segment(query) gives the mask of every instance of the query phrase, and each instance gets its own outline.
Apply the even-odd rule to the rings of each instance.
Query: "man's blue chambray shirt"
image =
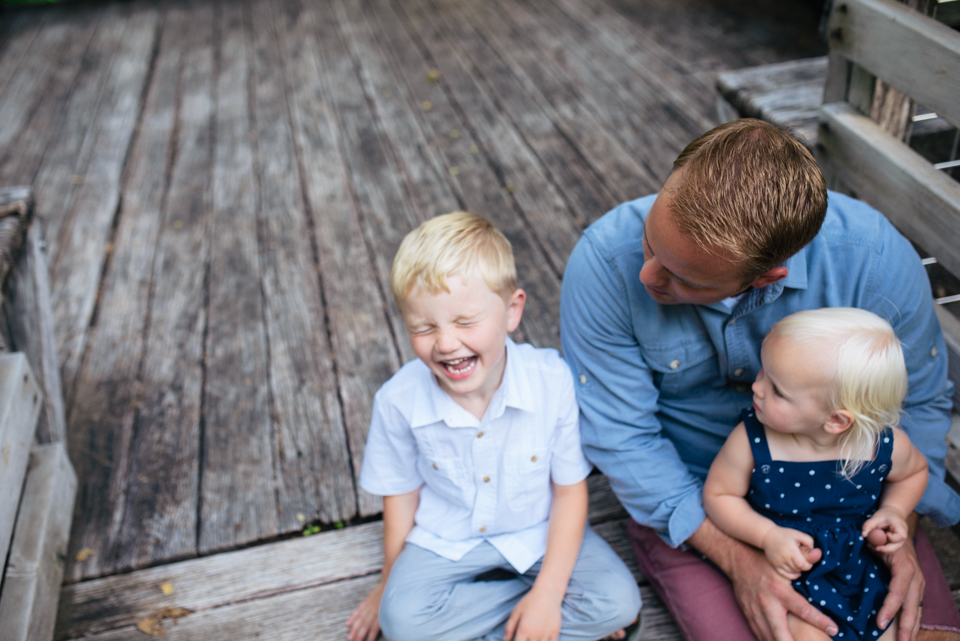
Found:
[[[949,428],[952,386],[946,377],[947,353],[933,307],[929,283],[916,252],[882,215],[861,202],[830,192],[827,215],[820,233],[809,245],[785,263],[790,273],[781,282],[749,292],[731,312],[722,304],[661,306],[651,299],[638,279],[643,260],[641,245],[644,218],[656,195],[621,204],[588,228],[570,256],[565,272],[561,298],[561,332],[564,355],[573,370],[581,412],[582,439],[585,456],[609,477],[614,491],[634,519],[655,529],[674,548],[688,539],[704,521],[701,486],[710,464],[752,398],[750,387],[760,367],[760,346],[772,324],[798,310],[846,305],[870,310],[889,321],[902,342],[909,375],[909,391],[901,424],[930,464],[930,481],[917,510],[944,526],[960,520],[960,498],[944,483],[945,436]]]

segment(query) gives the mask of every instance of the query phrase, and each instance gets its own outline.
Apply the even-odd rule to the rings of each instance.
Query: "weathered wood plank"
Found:
[[[824,106],[821,111],[822,124],[818,137],[818,159],[826,174],[838,176],[855,190],[859,196],[883,213],[909,238],[934,255],[943,266],[955,274],[960,274],[960,257],[955,240],[960,224],[960,186],[948,176],[934,169],[927,160],[882,130],[867,117],[859,114],[850,105],[839,103]]]
[[[593,474],[587,478],[589,493],[589,507],[588,518],[590,522],[596,524],[615,519],[621,519],[626,516],[626,512],[613,492],[606,476],[599,474]]]
[[[138,406],[142,402],[140,372],[144,346],[144,333],[149,323],[150,291],[158,236],[169,179],[165,172],[157,169],[171,166],[181,64],[181,23],[167,19],[162,26],[154,74],[146,98],[140,125],[128,162],[121,211],[111,257],[102,283],[98,317],[88,340],[89,353],[97,357],[83,359],[76,378],[73,403],[69,415],[69,449],[78,476],[79,488],[66,575],[68,582],[98,576],[112,569],[129,479],[130,447]],[[76,559],[80,549],[92,552],[82,562]]]
[[[434,64],[427,60],[405,29],[397,29],[396,18],[391,18],[384,4],[384,10],[376,12],[378,39],[394,63],[394,72],[411,94],[418,93],[431,103],[431,109],[420,111],[420,121],[428,140],[433,143],[450,175],[450,183],[458,197],[467,210],[487,218],[500,229],[513,245],[518,272],[528,297],[528,313],[520,324],[529,341],[541,347],[559,347],[559,318],[543,310],[557,310],[559,302],[559,275],[551,266],[533,234],[522,210],[488,160],[470,152],[468,146],[449,143],[451,130],[466,132],[470,130],[457,106],[451,99],[443,83],[430,83],[425,77]]]
[[[481,5],[461,3],[456,7],[465,11],[465,22],[472,23],[471,33],[475,30],[478,38],[465,38],[466,47],[474,42],[483,43],[473,56],[473,62],[482,70],[488,70],[486,77],[500,81],[515,76],[525,92],[535,100],[578,151],[618,202],[636,197],[640,193],[649,193],[657,190],[661,182],[642,156],[628,151],[616,133],[607,130],[572,80],[540,52],[515,25],[507,22],[500,14]],[[589,224],[606,211],[602,209],[579,212]],[[519,93],[518,89],[498,85],[498,93]],[[503,60],[500,65],[491,69],[491,61]]]
[[[38,641],[51,639],[54,632],[60,588],[77,484],[76,476],[67,457],[65,443],[59,442],[35,447],[30,454],[30,465],[24,490],[23,505],[18,515],[16,529],[3,579],[3,591],[0,595],[0,638]]]
[[[960,125],[960,83],[947,81],[956,76],[956,71],[960,66],[960,33],[917,11],[892,0],[846,0],[841,4],[836,5],[827,26],[830,48],[901,91],[955,125]],[[925,64],[916,64],[921,59]]]
[[[210,261],[208,284],[208,327],[204,350],[206,367],[204,379],[202,465],[198,553],[206,554],[277,535],[279,529],[276,496],[271,480],[274,475],[266,338],[257,241],[257,208],[248,91],[250,54],[240,5],[231,1],[219,4],[220,66],[216,87],[216,124],[213,163],[212,216],[209,229]]]
[[[69,12],[65,18],[67,30],[62,43],[56,53],[56,58],[48,62],[52,69],[49,80],[42,91],[36,104],[29,112],[29,117],[5,149],[0,148],[0,184],[32,184],[41,164],[45,152],[60,130],[64,119],[64,107],[73,91],[86,53],[103,12],[101,7]]]
[[[13,533],[29,458],[29,454],[40,409],[42,392],[33,376],[26,358],[22,353],[0,355],[0,487],[5,489],[0,495],[0,559],[6,559]]]
[[[758,118],[782,126],[791,128],[812,143],[816,138],[816,133],[819,122],[819,110],[827,75],[828,59],[826,56],[720,73],[717,77],[717,88],[722,96],[744,117]]]
[[[158,239],[149,307],[150,319],[145,342],[142,369],[141,404],[134,424],[129,470],[115,557],[101,561],[112,571],[125,570],[196,554],[201,425],[201,401],[203,385],[203,341],[206,328],[205,287],[209,256],[210,202],[210,173],[212,149],[214,13],[210,1],[171,6],[169,18],[183,34],[180,88],[176,130],[176,154],[170,170],[170,182]]]
[[[574,205],[567,200],[559,187],[560,182],[543,163],[539,154],[530,145],[524,134],[501,109],[494,98],[495,94],[478,79],[469,60],[445,33],[445,29],[433,19],[434,9],[421,3],[406,3],[404,7],[411,33],[416,33],[416,42],[426,51],[441,73],[441,79],[486,154],[497,168],[502,181],[511,186],[522,185],[521,189],[514,188],[513,195],[529,223],[532,233],[542,247],[554,271],[561,274],[571,251],[582,233],[584,219]],[[459,135],[447,144],[470,145],[469,137]],[[596,176],[585,177],[593,183],[597,182]],[[575,163],[580,159],[570,158]]]
[[[11,350],[26,354],[40,386],[44,391],[43,407],[39,418],[35,439],[39,443],[61,442],[66,440],[66,425],[50,294],[49,273],[42,243],[42,221],[34,218],[30,224],[19,259],[15,261],[4,285],[3,300],[3,312],[8,330]]]
[[[948,376],[954,384],[954,391],[953,402],[955,411],[960,411],[960,320],[941,305],[934,308],[941,327],[949,354],[948,361]]]
[[[199,612],[237,603],[367,575],[379,572],[382,562],[382,521],[325,532],[308,537],[300,537],[241,550],[146,569],[67,586],[61,592],[56,638],[65,639],[132,625],[150,613],[164,607],[181,607]],[[157,586],[169,582],[175,590],[165,596]]]
[[[16,74],[23,59],[42,27],[44,20],[49,16],[46,11],[23,11],[9,12],[0,26],[0,62],[0,95],[6,94],[8,84]]]
[[[261,271],[270,359],[270,379],[274,412],[276,479],[282,532],[302,528],[298,513],[309,519],[330,522],[353,517],[357,510],[354,484],[328,335],[309,220],[306,215],[302,179],[299,175],[276,31],[261,27],[273,23],[274,4],[268,0],[252,2],[249,30],[253,34],[254,54],[252,69],[253,114],[258,168],[260,212]]]
[[[120,188],[123,166],[141,109],[143,90],[148,77],[157,28],[157,11],[142,7],[129,18],[127,36],[118,51],[104,90],[103,103],[94,127],[89,160],[82,172],[83,179],[68,214],[61,222],[54,247],[49,251],[53,302],[64,389],[69,399],[86,340],[87,329],[95,305],[108,244],[119,204]]]
[[[393,337],[403,322],[395,317],[393,329],[385,311],[391,308],[374,266],[377,259],[365,239],[360,214],[350,192],[343,153],[330,86],[319,66],[319,54],[314,34],[320,14],[309,4],[302,7],[294,18],[293,5],[284,5],[276,13],[279,33],[285,34],[281,41],[293,131],[311,219],[330,332],[330,338],[337,369],[337,381],[353,469],[358,473],[361,467],[373,397],[377,390],[399,367],[398,349]],[[368,516],[382,511],[382,500],[357,487],[359,515]],[[399,339],[406,342],[405,332]]]

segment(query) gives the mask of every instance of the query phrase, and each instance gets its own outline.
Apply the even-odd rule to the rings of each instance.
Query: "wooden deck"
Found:
[[[339,638],[344,615],[376,578],[379,500],[356,488],[373,392],[412,354],[387,287],[390,261],[403,235],[422,220],[459,208],[487,216],[513,243],[528,306],[517,339],[558,347],[558,296],[563,266],[582,229],[617,202],[656,191],[681,147],[716,123],[714,79],[718,71],[825,54],[817,35],[819,3],[803,0],[764,1],[745,8],[732,0],[131,0],[12,10],[0,13],[0,185],[33,184],[47,244],[71,454],[80,481],[58,639],[99,632],[98,638],[139,638],[132,622],[166,604],[198,610],[172,630],[173,638],[197,638],[203,630],[234,631],[233,637]],[[622,516],[596,482],[593,520],[627,555]],[[331,530],[341,521],[348,527],[306,539],[294,538],[309,523]],[[173,596],[158,591],[162,582],[172,582]],[[662,639],[677,633],[665,619]]]

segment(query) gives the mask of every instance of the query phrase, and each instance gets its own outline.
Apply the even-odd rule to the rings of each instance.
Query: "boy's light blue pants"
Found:
[[[406,545],[394,566],[386,586],[380,609],[380,623],[384,636],[390,641],[466,641],[476,639],[498,641],[503,639],[505,624],[512,610],[531,587],[539,572],[542,561],[538,562],[525,573],[509,579],[492,581],[474,581],[478,575],[499,568],[512,571],[511,566],[491,544],[483,542],[458,561],[452,561],[411,544]],[[637,617],[641,602],[636,582],[624,564],[607,543],[588,527],[562,606],[561,641],[600,639],[630,624]]]

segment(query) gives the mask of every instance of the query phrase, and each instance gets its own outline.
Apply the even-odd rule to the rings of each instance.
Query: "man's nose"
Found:
[[[640,272],[639,276],[641,283],[652,286],[663,285],[665,282],[665,277],[666,273],[655,256],[645,260]]]

